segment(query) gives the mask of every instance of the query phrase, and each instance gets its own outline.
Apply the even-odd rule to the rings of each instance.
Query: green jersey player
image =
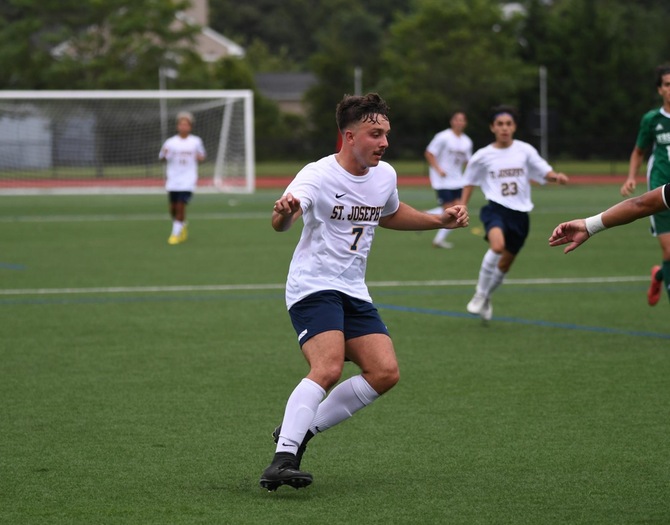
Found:
[[[620,191],[623,196],[628,196],[634,191],[636,186],[635,179],[647,152],[652,150],[647,165],[648,190],[652,190],[670,182],[670,63],[656,67],[656,84],[658,92],[662,99],[662,106],[646,113],[642,118],[635,146],[630,157],[628,176]],[[670,299],[670,210],[663,210],[651,216],[651,226],[652,234],[658,238],[662,253],[662,264],[653,266],[651,270],[651,280],[647,295],[649,305],[653,306],[657,304],[660,298],[663,280]]]

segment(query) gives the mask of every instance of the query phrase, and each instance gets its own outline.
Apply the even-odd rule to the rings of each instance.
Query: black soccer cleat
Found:
[[[280,452],[275,454],[273,461],[263,472],[260,479],[260,486],[270,491],[275,491],[279,487],[283,485],[289,485],[296,489],[306,487],[312,483],[313,478],[310,473],[299,470],[298,460],[296,456],[290,453],[284,452]]]
[[[309,440],[313,438],[315,434],[308,430],[302,442],[297,451],[296,457],[297,459],[297,466],[299,469],[301,462],[302,458],[306,450],[307,444]],[[281,425],[277,426],[272,433],[272,436],[275,444],[277,444],[279,440],[281,429]]]

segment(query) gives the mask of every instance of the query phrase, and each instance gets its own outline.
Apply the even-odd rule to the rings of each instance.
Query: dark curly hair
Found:
[[[363,96],[359,96],[345,95],[336,107],[336,121],[338,128],[341,132],[353,123],[368,121],[376,123],[379,114],[388,119],[390,109],[387,103],[376,93],[369,93]]]

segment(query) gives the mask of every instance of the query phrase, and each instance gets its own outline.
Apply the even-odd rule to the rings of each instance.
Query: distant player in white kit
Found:
[[[565,174],[555,172],[530,144],[514,139],[518,117],[515,109],[509,106],[498,106],[491,111],[490,128],[495,137],[494,142],[476,152],[470,160],[465,172],[466,184],[463,189],[462,204],[468,204],[474,186],[480,186],[488,202],[480,211],[480,218],[485,228],[489,248],[482,261],[475,294],[467,306],[467,311],[489,321],[492,317],[491,296],[502,282],[526,240],[530,229],[529,213],[533,208],[531,197],[531,180],[544,185],[547,181],[565,184],[569,181]]]
[[[194,122],[193,114],[186,112],[179,112],[176,119],[177,134],[165,141],[159,153],[159,159],[167,161],[166,174],[166,188],[168,192],[169,208],[173,223],[171,234],[168,239],[169,244],[174,245],[187,241],[186,212],[186,206],[190,201],[197,185],[198,175],[198,164],[206,159],[206,152],[201,138],[191,133]]]
[[[439,216],[418,211],[398,199],[396,170],[381,159],[387,148],[390,128],[387,104],[375,93],[363,96],[345,96],[337,106],[336,119],[342,138],[342,147],[339,152],[307,165],[297,175],[274,205],[271,226],[278,232],[287,231],[301,216],[304,222],[301,236],[291,261],[286,287],[286,304],[302,351],[309,364],[309,373],[295,388],[288,399],[281,425],[272,433],[276,444],[274,459],[260,477],[260,486],[274,491],[280,486],[304,487],[312,483],[312,475],[299,469],[308,439],[350,417],[393,387],[399,379],[398,363],[389,333],[372,301],[365,282],[367,260],[377,225],[398,230],[421,230],[464,227],[468,224],[467,208],[455,205]],[[340,380],[345,360],[350,360],[361,368],[361,373],[341,382],[326,396],[327,391]]]
[[[458,203],[462,195],[463,179],[463,171],[472,154],[473,145],[472,141],[464,132],[467,122],[465,113],[457,110],[450,119],[450,128],[437,133],[426,148],[424,155],[429,165],[429,174],[431,185],[436,193],[439,206],[435,211],[440,212]],[[437,248],[451,248],[452,244],[446,241],[447,237],[451,230],[447,229],[439,229],[433,240],[433,246]]]

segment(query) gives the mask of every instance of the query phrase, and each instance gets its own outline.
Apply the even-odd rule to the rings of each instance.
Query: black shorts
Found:
[[[497,227],[501,228],[503,232],[505,241],[505,249],[515,255],[519,253],[524,244],[529,232],[529,214],[507,208],[490,200],[487,205],[481,208],[480,213],[480,220],[484,224],[486,233],[485,237],[488,241],[488,233],[492,228]]]
[[[192,198],[194,192],[186,191],[169,191],[168,194],[168,199],[170,203],[174,203],[183,202],[184,204],[188,204]]]
[[[383,323],[377,310],[372,303],[355,298],[334,290],[327,290],[311,294],[294,304],[289,310],[289,314],[301,346],[312,337],[320,333],[333,330],[338,330],[344,333],[345,340],[369,334],[378,333],[389,335],[388,329]]]

